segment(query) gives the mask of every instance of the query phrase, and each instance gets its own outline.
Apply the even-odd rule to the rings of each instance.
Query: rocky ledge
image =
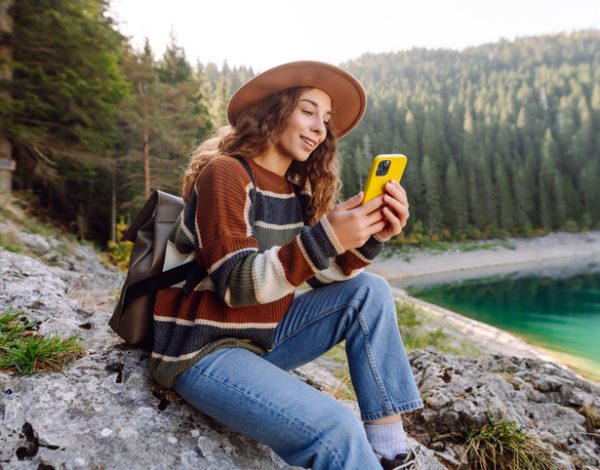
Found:
[[[580,379],[561,366],[538,359],[491,355],[473,359],[439,353],[429,349],[411,353],[410,360],[425,407],[410,417],[409,431],[424,445],[435,452],[436,458],[451,468],[457,468],[462,462],[465,439],[469,432],[497,422],[516,422],[521,430],[530,435],[541,448],[547,451],[558,469],[600,469],[600,431],[597,427],[600,407],[600,387]],[[595,414],[595,418],[586,417],[586,409]]]
[[[145,468],[258,469],[265,470],[290,468],[267,447],[231,431],[198,412],[172,394],[159,390],[148,375],[148,352],[128,347],[106,326],[122,276],[88,261],[81,269],[76,261],[50,266],[28,257],[11,253],[0,248],[0,310],[17,309],[43,335],[78,335],[87,353],[61,373],[40,372],[28,377],[0,371],[0,469],[103,468],[126,469]],[[559,468],[572,469],[597,468],[600,464],[598,435],[593,436],[581,410],[584,405],[600,409],[600,389],[549,362],[495,355],[475,360],[424,350],[411,353],[410,358],[426,407],[406,418],[406,427],[423,460],[422,469],[458,468],[466,433],[482,425],[499,420],[516,421],[551,453]],[[307,381],[309,377],[327,380],[327,370],[317,368],[300,371],[297,375]]]

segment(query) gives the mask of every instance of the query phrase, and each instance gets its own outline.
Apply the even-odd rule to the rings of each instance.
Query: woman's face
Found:
[[[275,148],[282,156],[302,162],[307,160],[312,151],[316,149],[325,139],[327,134],[326,124],[331,118],[331,99],[324,91],[312,87],[301,92],[296,106],[280,135]]]

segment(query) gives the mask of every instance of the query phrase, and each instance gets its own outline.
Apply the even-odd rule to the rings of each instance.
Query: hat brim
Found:
[[[329,127],[337,138],[341,138],[357,125],[366,110],[366,94],[360,82],[352,75],[339,67],[326,63],[314,61],[298,61],[277,66],[262,73],[247,82],[238,89],[231,98],[228,105],[227,115],[229,123],[235,126],[237,120],[247,106],[285,89],[296,87],[306,87],[317,88],[328,94],[332,101],[332,116]]]

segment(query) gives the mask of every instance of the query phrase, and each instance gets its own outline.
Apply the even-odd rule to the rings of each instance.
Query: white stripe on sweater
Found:
[[[267,250],[260,255],[256,257],[252,267],[252,276],[256,300],[260,303],[268,303],[277,300],[294,291],[294,286],[289,283],[285,274],[285,270],[278,256],[281,247],[276,246]]]
[[[302,242],[301,236],[297,234],[296,239],[297,243],[302,254],[305,259],[314,273],[318,272],[317,268],[308,254]]]
[[[342,254],[346,251],[339,241],[332,226],[331,225],[326,215],[323,215],[319,221],[333,246],[338,254]]]
[[[374,261],[366,257],[356,249],[351,249],[350,251],[361,260],[361,261],[366,263],[369,264],[373,262]]]
[[[259,323],[255,322],[239,323],[229,323],[203,319],[189,320],[180,319],[173,317],[169,317],[154,315],[153,317],[155,321],[169,323],[174,323],[180,326],[192,326],[199,325],[210,326],[221,329],[237,330],[250,329],[275,329],[278,323]]]
[[[300,222],[282,225],[283,224],[273,224],[262,221],[256,221],[254,226],[259,226],[263,228],[275,230],[287,230],[301,228],[304,226],[304,222]]]
[[[196,356],[200,351],[198,350],[199,351],[194,351],[190,353],[181,355],[179,356],[168,356],[153,352],[152,353],[151,357],[156,359],[160,359],[165,362],[175,362],[190,359]]]
[[[290,199],[295,197],[295,193],[291,193],[283,194],[272,192],[270,191],[257,188],[257,192],[258,192],[263,195],[279,199]]]
[[[238,254],[248,251],[254,253],[258,251],[258,248],[248,247],[227,254],[218,260],[207,270],[209,274],[213,273],[215,271],[223,264],[229,259]]]
[[[252,209],[252,201],[250,196],[250,192],[252,188],[252,184],[248,182],[248,184],[245,188],[246,196],[245,200],[244,215],[244,220],[246,228],[246,236],[250,237],[254,235],[253,234],[252,226],[250,222],[250,216]]]
[[[327,269],[320,271],[315,274],[315,278],[322,283],[327,284],[332,282],[348,280],[354,278],[364,270],[363,268],[358,268],[352,271],[350,275],[346,275],[337,263],[331,258],[332,263]]]

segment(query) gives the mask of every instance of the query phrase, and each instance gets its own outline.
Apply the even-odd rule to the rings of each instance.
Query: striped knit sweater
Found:
[[[157,292],[154,310],[154,326],[155,338],[151,362],[153,376],[163,386],[171,388],[179,375],[208,353],[222,347],[242,347],[260,354],[271,348],[275,328],[290,307],[296,287],[305,282],[314,288],[355,277],[380,251],[382,244],[373,237],[359,249],[344,251],[325,216],[312,226],[304,226],[302,210],[311,195],[303,191],[298,198],[290,181],[245,158],[254,174],[256,188],[239,161],[232,157],[224,155],[213,158],[204,168],[197,179],[194,190],[169,238],[164,267],[164,271],[193,259],[208,271],[208,275],[198,283],[189,295],[183,296],[182,283]]]

